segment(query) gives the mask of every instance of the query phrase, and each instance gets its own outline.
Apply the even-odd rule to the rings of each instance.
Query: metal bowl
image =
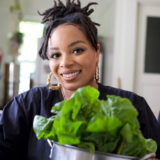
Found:
[[[50,156],[51,160],[146,160],[146,159],[155,157],[155,154],[153,153],[147,155],[140,159],[136,157],[129,156],[125,156],[116,154],[106,153],[100,152],[96,152],[93,154],[89,153],[87,150],[72,146],[68,145],[60,145],[56,143],[54,143],[51,145],[51,143],[49,144],[52,146]]]

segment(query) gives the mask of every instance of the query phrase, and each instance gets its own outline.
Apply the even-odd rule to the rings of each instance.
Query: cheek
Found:
[[[93,56],[89,58],[87,58],[81,62],[84,64],[82,64],[86,71],[91,73],[92,75],[93,73],[94,72],[96,67],[96,63],[97,63],[95,58]]]
[[[49,65],[51,72],[53,72],[55,74],[57,72],[58,66],[57,64],[51,61],[50,60]]]
[[[95,53],[91,52],[89,56],[85,58],[87,59],[85,61],[86,65],[88,65],[90,69],[95,66],[96,66],[97,60]],[[91,68],[91,66],[92,66],[92,67]]]

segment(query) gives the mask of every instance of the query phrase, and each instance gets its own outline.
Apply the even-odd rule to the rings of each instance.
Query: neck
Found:
[[[61,90],[64,100],[65,100],[69,99],[76,90],[70,90],[63,87],[62,86]],[[89,85],[91,86],[97,89],[98,89],[98,84],[96,83],[92,84],[94,85]],[[78,89],[78,88],[77,87],[77,89]]]
[[[70,98],[74,92],[75,91],[68,90],[62,87],[61,90],[64,100],[66,100]]]

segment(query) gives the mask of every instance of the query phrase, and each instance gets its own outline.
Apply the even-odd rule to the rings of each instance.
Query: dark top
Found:
[[[160,113],[159,111],[158,120],[159,125],[160,123]]]
[[[42,139],[38,141],[33,130],[33,120],[35,115],[41,115],[45,117],[49,117],[53,115],[50,112],[51,108],[54,104],[63,100],[62,94],[61,94],[60,90],[55,91],[51,90],[47,87],[42,87],[34,88],[28,91],[17,96],[7,104],[4,107],[2,115],[0,119],[0,160],[8,160],[12,159],[21,160],[49,160],[50,148],[49,144],[48,144],[47,140]],[[144,99],[134,93],[106,86],[99,84],[98,88],[100,92],[100,96],[99,99],[106,99],[106,95],[116,95],[129,98],[132,102],[134,106],[138,109],[139,113],[138,119],[139,119],[141,130],[143,134],[146,138],[152,138],[157,141],[158,145],[157,157],[160,157],[160,126],[157,121],[148,105]]]

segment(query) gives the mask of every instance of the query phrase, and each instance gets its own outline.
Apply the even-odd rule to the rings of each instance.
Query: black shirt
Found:
[[[51,90],[46,86],[44,87],[40,87],[34,88],[28,91],[17,96],[8,103],[4,107],[2,115],[0,119],[0,159],[3,160],[15,159],[18,160],[49,160],[50,147],[47,141],[43,139],[37,140],[36,136],[33,130],[33,120],[35,115],[41,115],[45,117],[49,117],[53,115],[50,112],[53,105],[63,100],[62,94],[61,94],[60,90]],[[144,98],[139,96],[132,92],[126,91],[119,89],[99,84],[98,89],[100,93],[99,99],[106,99],[106,95],[116,95],[129,98],[137,109],[139,113],[138,119],[139,119],[141,130],[143,134],[146,138],[151,138],[155,140],[158,144],[158,148],[157,155],[160,159],[160,126],[157,121],[148,105],[144,99]]]

